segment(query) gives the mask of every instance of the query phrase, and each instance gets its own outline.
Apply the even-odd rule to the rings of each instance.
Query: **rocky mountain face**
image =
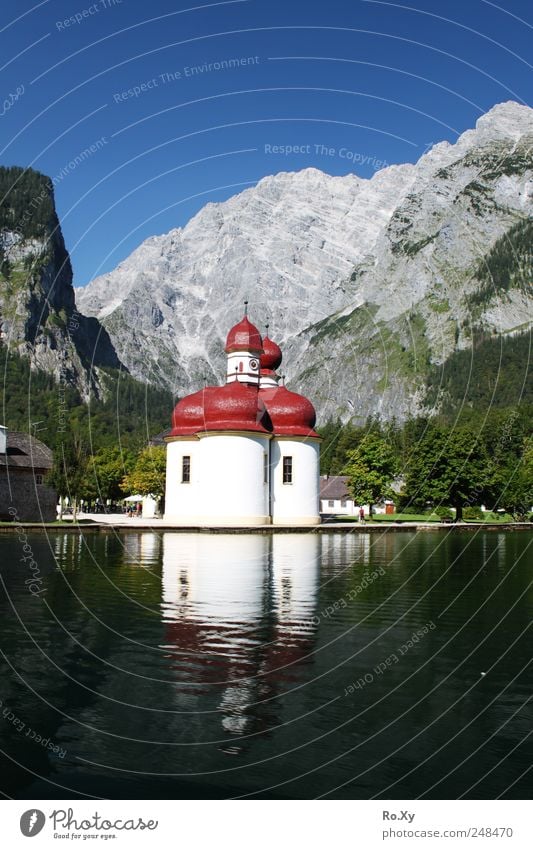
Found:
[[[107,332],[96,318],[83,316],[77,311],[72,280],[72,269],[55,210],[52,182],[48,178],[34,171],[14,168],[0,168],[0,342],[10,352],[29,357],[33,367],[54,374],[57,380],[77,387],[87,399],[92,390],[97,395],[102,391],[99,372],[100,367],[117,368],[121,365]]]
[[[401,419],[425,409],[427,375],[457,352],[472,345],[473,334],[518,334],[528,330],[532,313],[531,278],[531,242],[533,109],[510,102],[495,106],[454,144],[438,143],[415,164],[387,167],[367,180],[352,175],[333,177],[314,169],[268,177],[224,203],[207,205],[183,228],[147,240],[114,271],[96,279],[75,294],[80,311],[102,322],[123,363],[135,377],[170,388],[181,395],[197,389],[205,380],[219,382],[224,374],[223,348],[227,329],[241,317],[243,300],[250,300],[250,317],[260,326],[270,323],[270,335],[284,348],[284,368],[290,386],[312,397],[323,421],[331,417],[363,419],[370,414]],[[507,251],[507,263],[502,271],[501,258]]]

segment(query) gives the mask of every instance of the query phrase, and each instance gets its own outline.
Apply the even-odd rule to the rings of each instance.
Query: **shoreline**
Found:
[[[152,532],[235,534],[286,534],[381,533],[390,533],[422,531],[474,532],[478,530],[491,531],[522,531],[533,530],[533,523],[529,522],[464,522],[460,523],[420,522],[401,521],[397,522],[381,522],[360,524],[356,522],[327,522],[315,525],[298,525],[284,526],[278,525],[228,526],[178,525],[158,520],[128,519],[121,521],[84,521],[83,524],[26,522],[8,523],[0,525],[0,533],[20,532],[21,529],[28,531],[77,533],[82,535],[86,532],[92,533],[129,532]]]

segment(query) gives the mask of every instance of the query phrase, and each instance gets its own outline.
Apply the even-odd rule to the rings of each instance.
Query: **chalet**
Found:
[[[348,485],[348,477],[340,475],[322,475],[320,479],[320,511],[321,515],[358,516],[360,505],[355,503],[349,492]],[[373,513],[394,513],[394,503],[387,499],[373,505]],[[367,517],[369,513],[369,505],[363,505]]]
[[[57,499],[56,492],[46,484],[46,475],[51,470],[53,463],[52,451],[37,438],[22,432],[8,431],[6,427],[0,426],[0,521],[18,520],[23,521],[55,521],[57,517],[56,510]]]

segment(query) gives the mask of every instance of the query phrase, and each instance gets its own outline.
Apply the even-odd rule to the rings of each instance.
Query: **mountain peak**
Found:
[[[276,341],[287,346],[289,374],[298,374],[303,389],[320,402],[325,415],[336,411],[336,398],[349,398],[366,413],[406,415],[404,379],[410,360],[406,352],[416,341],[417,356],[443,358],[460,342],[461,327],[468,323],[463,300],[483,256],[529,209],[530,155],[516,140],[530,133],[533,111],[516,103],[502,103],[492,109],[454,143],[438,143],[414,164],[392,165],[363,180],[354,173],[335,177],[316,168],[270,175],[224,202],[206,205],[182,229],[148,241],[114,271],[76,292],[81,310],[100,319],[109,331],[123,360],[133,375],[149,382],[156,381],[183,394],[200,386],[204,375],[218,382],[224,370],[222,329],[230,326],[248,298],[255,322],[271,324]],[[500,308],[498,321],[509,330],[523,321],[524,305],[516,301]],[[386,358],[391,358],[396,383],[386,398],[379,391],[389,373]],[[398,328],[408,314],[415,319],[400,339]],[[505,156],[501,156],[500,141],[505,142]]]
[[[478,119],[476,123],[476,132],[493,138],[504,137],[517,139],[523,135],[533,134],[533,110],[529,107],[513,101],[506,101],[496,105]]]

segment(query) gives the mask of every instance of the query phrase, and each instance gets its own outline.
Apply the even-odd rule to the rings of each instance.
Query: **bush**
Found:
[[[445,506],[437,506],[432,512],[440,518],[438,519],[446,519],[451,518],[455,517],[451,509]]]
[[[413,515],[418,514],[422,511],[414,505],[410,505],[405,507],[398,512],[400,512],[407,515]]]
[[[470,506],[463,509],[463,518],[466,520],[484,519],[484,514],[480,506]]]

